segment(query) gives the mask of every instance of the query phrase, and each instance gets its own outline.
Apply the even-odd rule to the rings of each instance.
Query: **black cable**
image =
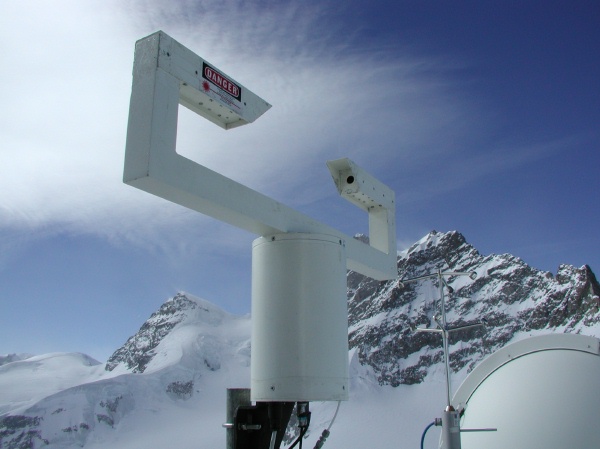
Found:
[[[295,441],[288,449],[293,449],[299,442],[300,444],[299,449],[301,449],[302,445],[301,441],[304,436],[305,435],[308,428],[309,427],[304,427],[300,429],[300,433],[298,437]]]

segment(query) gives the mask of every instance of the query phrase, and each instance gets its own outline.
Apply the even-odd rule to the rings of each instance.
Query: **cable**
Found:
[[[341,402],[339,400],[333,417],[327,429],[324,429],[319,439],[316,443],[313,449],[321,449],[329,435],[330,435],[330,430],[336,418],[340,408]]]
[[[342,401],[338,401],[337,405],[336,410],[332,419],[327,429],[329,431],[331,428],[336,418],[340,408],[341,402]]]
[[[298,426],[300,429],[300,433],[298,437],[292,445],[287,449],[292,449],[299,444],[299,449],[303,448],[302,447],[302,440],[306,433],[310,425],[311,413],[309,410],[309,402],[302,401],[304,402],[296,402],[296,411],[298,419]]]
[[[330,434],[330,430],[334,423],[340,409],[341,401],[338,401],[336,409],[334,415],[331,420],[327,428],[323,430],[323,431],[319,439],[315,444],[314,449],[320,449],[324,444],[326,440]],[[308,418],[307,425],[300,428],[301,431],[299,436],[294,442],[288,449],[292,449],[299,444],[299,449],[302,449],[302,440],[307,432],[308,426],[310,422],[310,413],[308,413]]]
[[[300,433],[298,437],[295,441],[288,449],[293,449],[299,442],[300,444],[299,448],[300,447],[301,449],[302,445],[301,441],[305,434],[308,428],[309,427],[302,427]]]
[[[434,422],[431,422],[424,430],[422,434],[421,441],[421,449],[424,449],[424,442],[426,434],[429,429],[436,424],[435,420]]]

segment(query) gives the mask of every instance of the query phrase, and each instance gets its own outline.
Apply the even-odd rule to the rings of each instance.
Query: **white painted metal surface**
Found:
[[[396,254],[395,196],[393,191],[347,158],[326,162],[340,195],[360,208],[368,212],[369,218],[369,242],[371,246],[389,255]],[[394,266],[396,261],[394,256]]]
[[[224,117],[215,118],[197,104],[203,101],[202,75],[203,60],[161,31],[135,43],[136,47],[123,179],[125,183],[258,235],[295,232],[335,235],[346,242],[348,268],[379,280],[391,279],[397,276],[396,258],[395,213],[393,202],[373,213],[374,229],[372,246],[367,245],[186,158],[176,154],[177,115],[179,102],[212,121],[228,129],[254,120],[271,106],[235,81],[241,90],[243,101],[247,106],[236,114],[240,118],[228,123]],[[383,229],[382,220],[385,224],[386,236],[375,229]],[[392,195],[392,191],[381,184]]]
[[[600,394],[597,384],[600,377],[600,346],[597,338],[571,334],[552,334],[525,340],[506,346],[483,361],[467,378],[455,394],[453,403],[465,408],[460,428],[497,428],[496,432],[470,432],[461,434],[462,448],[467,449],[484,447],[488,449],[504,448],[600,448],[600,426],[598,426]]]
[[[176,149],[178,109],[181,104],[225,129],[230,129],[253,121],[270,108],[269,104],[161,31],[137,42],[136,47],[123,179],[125,183],[186,207],[261,236],[253,244],[252,307],[253,324],[252,343],[252,399],[256,401],[293,401],[342,400],[348,398],[346,270],[350,269],[379,280],[397,278],[394,193],[351,161],[343,159],[327,163],[341,195],[369,213],[370,244],[363,243],[177,154]]]
[[[254,241],[252,259],[252,343],[251,394],[254,401],[307,401],[346,400],[348,396],[348,361],[345,243],[335,236],[316,234],[280,234],[258,238]]]

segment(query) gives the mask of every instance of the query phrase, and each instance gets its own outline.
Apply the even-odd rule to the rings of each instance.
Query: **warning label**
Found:
[[[204,62],[203,61],[203,65],[202,74],[203,78],[207,80],[233,97],[237,100],[241,102],[241,87],[225,76]]]

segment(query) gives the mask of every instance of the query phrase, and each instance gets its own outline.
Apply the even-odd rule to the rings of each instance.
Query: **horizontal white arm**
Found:
[[[261,236],[279,233],[295,232],[328,234],[338,237],[345,242],[349,269],[379,280],[397,278],[397,258],[395,243],[386,252],[369,246],[249,188],[219,174],[176,153],[176,143],[178,108],[180,102],[188,107],[188,98],[194,97],[191,81],[204,61],[163,33],[159,32],[137,42],[136,49],[125,158],[124,182],[163,198]],[[268,104],[237,83],[245,94],[257,104]],[[249,122],[257,117],[252,116],[245,122]],[[258,110],[251,106],[250,112]]]

